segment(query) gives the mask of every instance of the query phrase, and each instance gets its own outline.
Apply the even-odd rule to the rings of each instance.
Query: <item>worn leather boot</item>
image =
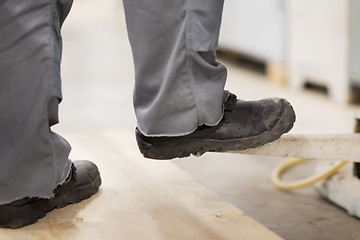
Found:
[[[243,150],[258,147],[270,142],[277,140],[283,134],[290,131],[295,121],[295,114],[293,108],[287,100],[278,98],[273,98],[256,101],[244,101],[238,100],[234,94],[229,93],[224,105],[224,114],[220,123],[215,126],[201,126],[194,132],[185,136],[175,137],[148,137],[144,135],[136,128],[136,137],[139,148],[144,157],[154,159],[167,159],[187,157],[191,154],[199,156],[206,152],[222,152]]]
[[[94,194],[97,193],[101,182],[100,174],[96,165],[89,161],[75,161],[73,163],[71,171],[65,183],[57,187],[54,191],[54,197],[50,199],[34,198],[27,198],[15,201],[4,205],[0,205],[0,227],[11,228],[19,228],[37,222],[38,219],[45,217],[46,213],[56,208],[61,208],[73,203],[77,203],[88,198]]]

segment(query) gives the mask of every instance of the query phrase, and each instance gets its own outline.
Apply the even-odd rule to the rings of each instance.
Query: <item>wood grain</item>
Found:
[[[240,210],[224,200],[200,184],[170,161],[156,161],[144,159],[139,153],[132,133],[126,131],[116,130],[97,134],[82,134],[75,136],[67,137],[72,143],[74,150],[72,154],[72,159],[89,159],[97,163],[102,174],[103,184],[99,193],[90,199],[50,213],[36,224],[18,230],[0,229],[0,239],[4,240],[65,239],[117,239],[130,240],[134,239],[159,240],[163,239],[176,240],[196,240],[259,239],[276,240],[282,239],[251,218],[247,216]]]

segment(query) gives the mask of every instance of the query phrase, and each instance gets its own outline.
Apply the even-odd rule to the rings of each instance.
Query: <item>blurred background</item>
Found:
[[[353,133],[354,117],[359,108],[356,103],[360,97],[357,93],[360,83],[360,0],[226,0],[224,9],[218,56],[220,61],[226,64],[229,73],[226,88],[235,93],[239,98],[247,100],[269,97],[285,97],[292,103],[297,114],[297,121],[292,133],[312,134],[333,133]],[[99,132],[111,129],[122,129],[133,132],[136,125],[136,121],[132,105],[132,95],[134,80],[132,57],[126,31],[122,0],[76,0],[72,10],[63,28],[64,49],[62,66],[63,92],[64,99],[60,107],[60,124],[53,128],[63,136],[85,132]],[[268,158],[256,158],[247,156],[208,154],[200,158],[192,157],[173,161],[207,187],[211,189],[278,234],[286,239],[357,239],[360,233],[360,226],[358,221],[320,198],[313,188],[309,188],[289,193],[277,191],[270,183],[269,178],[271,168],[282,159]],[[293,178],[312,174],[315,165],[310,165],[292,173]]]

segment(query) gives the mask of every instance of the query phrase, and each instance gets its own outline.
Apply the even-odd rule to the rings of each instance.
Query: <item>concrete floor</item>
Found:
[[[60,108],[60,124],[53,129],[64,136],[82,132],[98,132],[110,129],[119,129],[134,130],[136,122],[132,107],[133,69],[130,47],[127,38],[121,0],[105,0],[100,2],[93,0],[79,0],[74,3],[73,10],[63,28],[64,48],[62,69],[63,75],[63,101]],[[200,158],[193,157],[175,160],[176,164],[186,171],[203,184],[284,238],[289,240],[302,239],[357,239],[360,234],[360,221],[349,216],[343,211],[320,198],[312,187],[292,192],[281,192],[274,189],[269,180],[270,171],[280,159],[272,158],[262,158],[228,154],[208,154]],[[319,133],[351,133],[354,125],[353,117],[358,107],[345,105],[332,102],[325,96],[310,92],[295,92],[269,83],[264,75],[242,68],[231,62],[224,62],[228,66],[229,74],[226,88],[232,91],[240,98],[249,100],[275,96],[287,98],[293,105],[297,113],[297,121],[292,133],[314,134]],[[314,164],[310,164],[292,173],[297,177],[311,174]]]

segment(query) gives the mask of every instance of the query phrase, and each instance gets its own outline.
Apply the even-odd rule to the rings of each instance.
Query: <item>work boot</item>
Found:
[[[238,100],[234,94],[229,93],[224,105],[224,114],[222,120],[215,126],[210,126],[202,125],[192,133],[184,136],[172,137],[148,137],[144,135],[136,127],[136,137],[139,148],[144,157],[154,159],[167,159],[187,157],[191,154],[199,156],[206,152],[221,152],[245,150],[245,149],[258,147],[270,142],[277,140],[283,134],[290,131],[295,121],[295,114],[293,108],[287,100],[278,98],[273,98],[256,101],[246,101]]]
[[[68,178],[63,184],[58,186],[54,191],[54,197],[50,199],[36,198],[26,198],[9,203],[4,205],[0,205],[0,227],[11,228],[20,228],[27,225],[35,223],[39,219],[45,217],[46,213],[56,208],[62,208],[70,204],[77,203],[88,198],[94,194],[97,193],[101,182],[100,174],[96,165],[89,161],[75,161],[73,163],[71,171]]]

